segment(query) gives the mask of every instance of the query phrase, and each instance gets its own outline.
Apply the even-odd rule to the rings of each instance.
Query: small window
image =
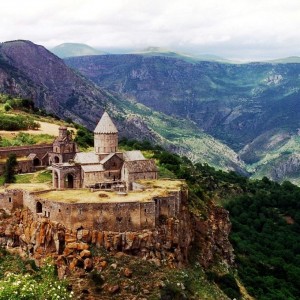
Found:
[[[59,209],[59,212],[61,212],[61,209]]]
[[[50,217],[50,212],[48,212],[48,217]]]
[[[10,196],[9,199],[8,199],[10,203],[12,202],[12,198]]]
[[[145,208],[144,210],[145,214],[147,211]]]

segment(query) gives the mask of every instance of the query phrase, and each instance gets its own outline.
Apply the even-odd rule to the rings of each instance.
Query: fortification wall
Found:
[[[24,146],[4,147],[0,147],[0,158],[6,158],[11,153],[15,153],[17,157],[20,157],[27,156],[32,153],[35,153],[40,159],[47,153],[51,151],[52,151],[52,144],[46,144],[42,145],[38,145]]]
[[[25,207],[29,208],[33,213],[36,219],[43,218],[47,218],[52,221],[60,222],[67,228],[73,230],[77,230],[81,228],[92,230],[121,232],[130,231],[137,231],[145,229],[154,229],[162,220],[162,218],[179,218],[182,211],[182,202],[186,202],[187,196],[187,191],[168,191],[168,195],[154,198],[147,201],[140,202],[136,201],[130,201],[130,194],[127,195],[123,202],[107,202],[104,197],[100,203],[70,203],[48,200],[42,196],[49,191],[35,192],[24,191],[24,198],[23,202]]]
[[[35,218],[48,218],[52,221],[56,221],[61,223],[68,228],[72,230],[76,230],[80,228],[89,229],[115,231],[119,232],[130,231],[137,231],[143,229],[152,229],[156,227],[155,212],[155,201],[141,202],[130,202],[130,199],[126,199],[126,202],[111,203],[107,202],[99,203],[73,203],[57,202],[43,199],[43,192],[32,193],[24,192],[24,206],[29,208],[34,214]]]

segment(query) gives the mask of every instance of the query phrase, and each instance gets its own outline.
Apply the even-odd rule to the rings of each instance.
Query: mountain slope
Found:
[[[0,44],[0,92],[23,97],[33,99],[36,106],[65,119],[69,118],[76,122],[84,125],[93,130],[104,110],[108,110],[117,124],[121,136],[152,141],[163,144],[166,148],[188,156],[196,161],[208,162],[218,168],[232,169],[243,172],[243,165],[239,160],[237,154],[229,148],[196,127],[191,121],[157,112],[154,118],[151,110],[142,104],[138,106],[130,97],[116,93],[109,93],[96,85],[65,65],[64,61],[60,59],[44,48],[27,41],[13,41]]]

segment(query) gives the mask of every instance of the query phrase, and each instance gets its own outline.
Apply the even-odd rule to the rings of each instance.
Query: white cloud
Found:
[[[209,52],[230,57],[250,55],[264,57],[282,55],[299,55],[300,43],[300,4],[299,0],[184,0],[111,0],[107,1],[95,0],[46,0],[42,1],[32,0],[10,0],[1,4],[0,17],[0,40],[26,39],[51,47],[64,42],[74,42],[87,43],[95,47],[145,47],[150,45],[168,47],[176,47],[189,48],[199,52]]]

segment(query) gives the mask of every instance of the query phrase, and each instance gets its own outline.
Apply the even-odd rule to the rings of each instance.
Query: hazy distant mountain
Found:
[[[226,62],[231,63],[231,61],[218,56],[206,54],[193,54],[175,51],[170,49],[158,47],[147,47],[147,48],[131,52],[130,54],[138,54],[148,56],[163,56],[177,58],[185,60],[189,62],[198,61],[213,61]]]
[[[61,58],[81,56],[92,55],[100,55],[105,53],[103,52],[85,44],[75,43],[63,43],[49,50],[56,55]]]
[[[261,63],[237,64],[227,64],[215,62],[190,62],[179,57],[132,55],[109,55],[66,59],[67,64],[77,69],[85,76],[93,80],[96,84],[109,90],[124,94],[156,111],[162,112],[168,115],[177,116],[195,124],[200,129],[221,140],[236,151],[240,151],[240,157],[247,163],[249,171],[262,175],[268,175],[272,178],[278,180],[300,178],[300,160],[294,156],[300,154],[300,140],[297,135],[300,127],[300,64],[294,63],[281,64]]]
[[[289,57],[277,59],[267,61],[265,62],[274,63],[300,63],[300,57],[296,56],[292,56],[290,57]]]

